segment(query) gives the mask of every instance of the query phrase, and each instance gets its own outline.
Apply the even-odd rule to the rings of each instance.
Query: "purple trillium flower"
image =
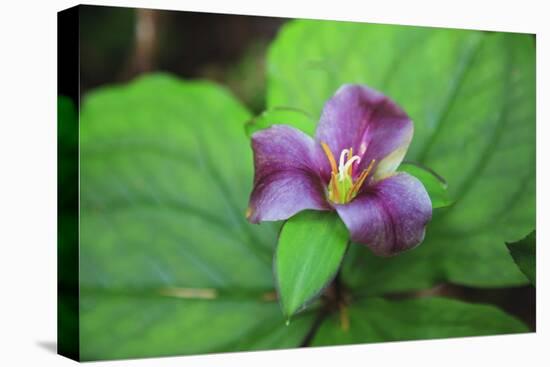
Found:
[[[416,178],[406,173],[396,171],[406,153],[413,136],[413,123],[403,110],[387,97],[376,91],[362,85],[343,85],[324,107],[314,139],[297,129],[286,125],[275,125],[252,134],[252,144],[255,170],[254,185],[246,215],[250,222],[285,220],[303,210],[335,210],[348,228],[352,241],[367,245],[376,255],[389,256],[414,247],[423,241],[426,227],[432,216],[431,201],[422,183]]]

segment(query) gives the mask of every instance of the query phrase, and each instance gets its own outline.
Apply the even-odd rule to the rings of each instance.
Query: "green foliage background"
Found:
[[[529,331],[523,323],[496,307],[431,296],[402,299],[387,296],[398,292],[423,290],[447,282],[477,287],[502,287],[522,285],[528,282],[508,253],[505,243],[521,239],[535,227],[535,44],[530,35],[319,21],[291,21],[284,26],[268,51],[267,113],[257,119],[223,87],[204,81],[186,81],[164,74],[145,75],[127,84],[102,87],[83,97],[80,119],[80,242],[80,348],[82,360],[90,360],[297,347],[303,344],[324,345],[512,333]],[[320,301],[293,317],[288,327],[276,298],[272,264],[280,223],[250,225],[244,218],[253,177],[252,155],[246,131],[268,126],[270,115],[312,133],[311,121],[316,121],[326,100],[344,83],[364,83],[390,96],[408,112],[415,122],[415,136],[406,160],[430,167],[447,180],[451,206],[436,210],[423,244],[413,251],[388,259],[375,257],[364,247],[350,243],[340,277],[351,295],[348,328],[342,327],[338,312],[326,313]],[[294,120],[290,111],[299,111],[303,118]]]

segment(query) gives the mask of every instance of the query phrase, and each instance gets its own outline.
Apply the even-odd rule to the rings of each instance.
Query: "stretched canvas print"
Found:
[[[58,353],[84,361],[357,344],[535,332],[535,35],[500,32],[319,20],[291,19],[79,5],[58,13],[59,56],[58,137]]]

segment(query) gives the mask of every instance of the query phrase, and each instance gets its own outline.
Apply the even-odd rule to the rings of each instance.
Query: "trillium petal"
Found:
[[[254,153],[255,177],[247,215],[248,219],[252,222],[283,220],[305,209],[327,210],[331,209],[325,198],[324,187],[321,181],[317,159],[319,149],[313,139],[299,130],[289,126],[281,125],[274,125],[267,129],[256,132],[252,137],[252,146]]]
[[[376,254],[382,256],[390,256],[414,247],[423,241],[425,233],[425,226],[430,221],[432,214],[432,207],[430,199],[423,185],[417,178],[405,173],[397,173],[374,184],[348,204],[337,205],[336,209],[341,218],[348,228],[353,241],[366,245]]]
[[[376,159],[375,177],[381,178],[395,171],[405,155],[413,135],[413,123],[403,110],[387,97],[379,92],[364,86],[351,84],[342,86],[326,104],[322,113],[316,133],[316,141],[321,142],[326,142],[332,151],[337,155],[344,149],[353,148],[353,152],[362,158],[358,172],[367,167],[372,160]],[[327,169],[326,163],[323,169]]]

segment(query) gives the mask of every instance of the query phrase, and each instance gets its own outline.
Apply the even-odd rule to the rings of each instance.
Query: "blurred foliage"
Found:
[[[209,57],[219,57],[218,51],[200,58],[191,52],[199,43],[216,50],[214,39],[224,40],[224,29],[210,30],[204,22],[204,33],[187,33],[179,50],[162,43],[187,25],[166,19],[155,58],[158,68],[171,70],[162,50],[171,51],[170,62],[185,61],[186,68],[178,75],[205,77],[227,84],[250,108],[245,108],[223,88],[206,81],[185,81],[163,74],[145,76],[123,85],[101,87],[85,96],[81,113],[80,335],[82,359],[89,360],[296,347],[302,345],[318,345],[523,332],[528,331],[522,323],[495,307],[433,297],[400,300],[383,298],[389,293],[425,289],[447,281],[479,287],[523,285],[527,282],[503,246],[535,228],[534,46],[531,38],[525,35],[320,21],[294,21],[285,25],[267,55],[267,83],[262,71],[265,43],[259,43],[239,62],[229,56],[222,67],[209,65]],[[363,247],[352,244],[346,256],[338,291],[347,294],[334,308],[326,308],[326,299],[297,315],[287,327],[275,295],[272,260],[280,224],[249,225],[244,216],[253,177],[252,157],[247,134],[273,123],[291,123],[299,113],[303,129],[312,131],[324,103],[342,83],[365,83],[395,99],[415,120],[415,136],[407,160],[433,169],[447,179],[452,207],[437,209],[423,245],[412,251],[391,259],[374,257]],[[118,66],[132,54],[130,42],[119,40],[125,51],[116,49]],[[252,120],[249,110],[260,111],[267,91],[267,111]],[[89,32],[83,42],[94,43],[93,32]],[[312,292],[303,292],[301,302]]]
[[[183,82],[165,75],[153,75],[136,80],[126,86],[105,88],[87,95],[81,115],[81,343],[82,358],[86,360],[154,356],[242,350],[283,348],[297,345],[309,328],[312,316],[305,314],[287,328],[278,305],[271,296],[274,290],[271,269],[271,260],[278,225],[253,226],[246,221],[244,214],[252,181],[252,156],[242,127],[250,115],[226,90],[206,82]]]
[[[90,88],[109,83],[127,81],[140,74],[155,71],[166,71],[187,78],[204,78],[225,84],[255,113],[264,109],[266,88],[265,57],[269,42],[285,19],[275,18],[218,14],[95,6],[82,5],[80,13],[81,89],[86,93]]]
[[[313,346],[322,346],[374,342],[379,342],[456,337],[515,333],[528,331],[527,327],[517,320],[493,306],[464,303],[460,301],[436,297],[428,297],[406,300],[386,300],[379,298],[371,298],[359,301],[349,308],[349,330],[342,328],[338,315],[334,315],[324,322],[313,340]]]
[[[250,139],[254,132],[267,128],[273,125],[290,125],[311,136],[314,135],[317,122],[310,116],[306,113],[298,109],[281,107],[279,108],[274,108],[266,110],[247,122],[245,129],[247,135]]]
[[[523,239],[514,243],[508,243],[507,246],[514,260],[520,269],[527,277],[534,286],[536,283],[536,231],[533,231]]]
[[[124,69],[128,67],[129,60],[134,48],[135,13],[133,9],[117,7],[96,6],[80,5],[80,30],[80,89],[85,92],[89,87],[94,87],[107,81],[118,81],[122,79]]]
[[[265,107],[265,92],[266,88],[265,71],[265,54],[267,50],[267,42],[263,42],[257,41],[246,50],[241,60],[235,64],[231,65],[226,68],[213,64],[208,65],[201,69],[199,76],[214,80],[224,84],[232,90],[238,98],[254,112],[259,112]]]

